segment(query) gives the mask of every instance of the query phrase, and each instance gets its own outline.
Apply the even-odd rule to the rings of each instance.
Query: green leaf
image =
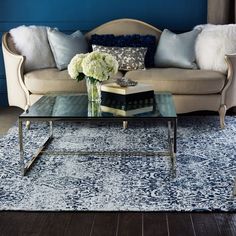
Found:
[[[80,81],[84,79],[85,75],[82,73],[80,73],[77,77],[76,79],[78,80],[76,81]]]
[[[92,77],[88,77],[89,80],[90,78],[91,83],[97,83],[99,81],[97,80],[96,79]]]

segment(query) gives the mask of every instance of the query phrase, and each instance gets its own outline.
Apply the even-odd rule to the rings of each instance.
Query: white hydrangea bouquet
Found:
[[[74,56],[68,66],[68,72],[71,78],[75,79],[79,81],[86,79],[87,88],[89,101],[101,101],[101,89],[100,91],[101,82],[107,80],[112,76],[116,74],[118,70],[118,63],[116,59],[112,55],[97,51],[85,54],[78,54]]]

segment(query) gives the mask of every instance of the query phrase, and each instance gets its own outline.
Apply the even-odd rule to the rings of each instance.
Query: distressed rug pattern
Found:
[[[0,138],[0,210],[61,211],[81,211],[85,210],[98,211],[228,211],[236,211],[236,199],[232,195],[232,191],[236,174],[236,117],[226,117],[226,128],[222,130],[219,126],[219,117],[213,116],[209,117],[182,117],[178,119],[177,162],[177,175],[175,179],[171,174],[171,165],[170,158],[164,157],[127,156],[123,155],[108,156],[90,155],[82,156],[73,154],[69,155],[53,155],[43,154],[26,177],[22,177],[20,173],[18,141],[18,129],[15,125],[6,136]],[[55,138],[49,146],[49,151],[74,151],[78,150],[93,151],[153,151],[166,148],[167,130],[164,124],[130,124],[127,130],[122,130],[122,124],[101,124],[61,123],[54,123],[54,134]],[[46,123],[33,123],[30,131],[24,130],[26,156],[30,157],[48,133],[48,127]]]

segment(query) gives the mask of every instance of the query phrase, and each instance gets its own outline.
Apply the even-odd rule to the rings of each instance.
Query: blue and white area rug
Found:
[[[18,143],[18,130],[16,126],[12,128],[6,136],[0,139],[0,210],[65,211],[79,211],[83,210],[100,211],[215,211],[236,211],[236,199],[232,194],[233,187],[236,174],[236,117],[227,117],[225,130],[220,129],[218,117],[212,116],[210,117],[180,117],[178,123],[178,134],[177,175],[175,179],[171,174],[171,163],[169,157],[113,156],[97,156],[92,154],[88,156],[68,155],[53,155],[43,154],[26,177],[22,177],[20,173]],[[163,148],[166,144],[166,127],[158,124],[131,124],[127,130],[122,130],[122,124],[100,124],[56,123],[54,127],[55,140],[51,143],[50,150],[70,151],[87,150],[102,151],[106,150],[115,151],[125,150],[142,151],[151,151]],[[30,156],[47,134],[48,128],[46,124],[39,124],[33,123],[31,131],[25,131],[25,144],[26,154]]]

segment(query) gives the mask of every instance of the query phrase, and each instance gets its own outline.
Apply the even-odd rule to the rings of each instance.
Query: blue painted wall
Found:
[[[23,24],[30,25],[30,24],[51,26],[56,27],[65,32],[70,32],[76,29],[87,31],[107,21],[119,18],[133,18],[145,21],[161,29],[167,28],[177,32],[181,32],[189,30],[194,26],[206,22],[207,0],[108,0],[35,0],[0,0],[0,34],[9,30],[10,29]],[[2,56],[2,52],[0,52],[0,106],[6,106],[7,104],[6,88],[5,75]]]

